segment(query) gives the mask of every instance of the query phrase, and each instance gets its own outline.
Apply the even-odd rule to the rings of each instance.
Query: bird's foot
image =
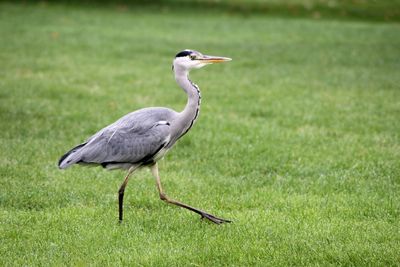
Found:
[[[216,217],[210,214],[203,212],[201,214],[201,219],[204,219],[205,218],[214,223],[220,225],[218,224],[227,223],[231,223],[232,221]]]

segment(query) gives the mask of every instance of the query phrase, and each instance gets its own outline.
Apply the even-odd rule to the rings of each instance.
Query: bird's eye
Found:
[[[196,58],[196,55],[190,55],[190,59],[193,60],[197,59]]]

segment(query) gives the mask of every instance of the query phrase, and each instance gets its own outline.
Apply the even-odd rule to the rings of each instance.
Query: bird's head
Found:
[[[218,63],[220,63],[232,60],[231,58],[215,56],[204,55],[198,51],[186,49],[186,50],[180,52],[176,55],[174,60],[173,63],[173,69],[177,70],[178,69],[186,71],[188,71],[192,69],[197,69],[209,64]]]

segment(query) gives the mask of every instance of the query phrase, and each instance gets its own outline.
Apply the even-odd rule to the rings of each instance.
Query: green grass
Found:
[[[248,15],[251,14],[257,14],[276,15],[290,17],[305,17],[317,19],[323,18],[348,19],[365,19],[377,21],[400,21],[400,0],[284,0],[286,1],[278,0],[205,0],[163,0],[147,1],[143,0],[139,3],[150,5],[155,2],[165,8],[171,7],[175,9],[178,8],[203,9],[212,10],[219,12],[222,10],[232,13]],[[127,6],[133,5],[139,1],[125,0],[119,0]],[[105,0],[96,0],[102,2],[108,2]]]
[[[344,21],[235,15],[228,12],[216,13],[165,10],[161,13],[146,7],[125,8],[64,6],[41,3],[29,5],[2,3],[0,9],[0,266],[95,265],[196,266],[301,266],[305,265],[398,266],[400,261],[400,123],[400,29],[398,24],[363,21]],[[175,85],[171,69],[172,57],[185,47],[211,54],[232,57],[234,61],[191,72],[191,78],[202,88],[203,104],[199,120],[195,126],[160,163],[160,172],[167,195],[231,220],[235,223],[218,226],[200,220],[198,215],[160,202],[152,176],[145,171],[136,174],[127,187],[125,202],[125,222],[120,225],[117,221],[117,191],[125,173],[118,171],[110,172],[97,168],[75,167],[62,172],[56,168],[57,159],[69,148],[130,111],[147,106],[167,106],[179,110],[185,105],[185,94]]]

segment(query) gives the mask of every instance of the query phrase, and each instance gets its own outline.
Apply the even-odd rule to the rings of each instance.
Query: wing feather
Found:
[[[153,159],[160,150],[168,143],[171,138],[171,134],[170,121],[176,117],[177,113],[171,109],[163,108],[146,108],[128,114],[112,124],[102,129],[91,137],[84,143],[67,152],[60,160],[59,165],[60,168],[66,168],[75,163],[92,163],[104,165],[108,163],[144,163]]]
[[[144,127],[140,126],[134,127],[121,127],[117,129],[104,129],[101,134],[92,139],[81,151],[81,161],[89,163],[99,163],[99,164],[107,162],[139,163],[144,159],[155,154],[162,147],[169,141],[170,135],[170,126],[166,124],[161,124],[155,123],[149,127]]]

